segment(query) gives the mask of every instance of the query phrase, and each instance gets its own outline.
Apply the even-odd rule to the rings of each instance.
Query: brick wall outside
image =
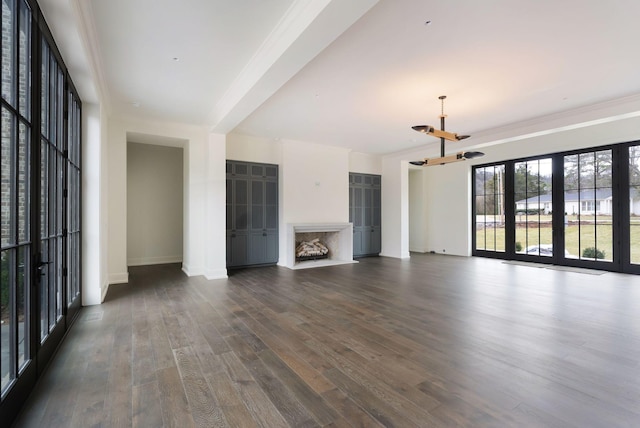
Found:
[[[23,124],[18,127],[18,122],[10,110],[3,108],[1,117],[0,176],[0,219],[1,241],[2,246],[15,243],[16,238],[23,242],[28,240],[27,227],[28,179],[29,175],[27,158],[29,141],[27,135],[27,127]],[[22,28],[18,36],[18,44],[14,46],[15,24],[12,12],[9,8],[9,4],[2,0],[2,46],[1,89],[3,98],[16,108],[24,113],[28,104],[28,67],[30,59],[25,53],[28,40]],[[17,194],[12,195],[11,186],[13,176],[17,181]],[[21,46],[17,70],[15,70],[15,59],[18,53],[14,50]],[[12,220],[15,224],[13,230],[18,232],[17,237],[12,235]],[[18,85],[15,84],[19,76],[22,76]],[[14,163],[17,150],[18,164]],[[10,207],[17,205],[17,212]],[[17,101],[14,97],[17,88]]]

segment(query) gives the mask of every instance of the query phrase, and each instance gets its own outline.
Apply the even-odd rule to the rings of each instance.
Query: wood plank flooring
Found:
[[[508,264],[489,259],[413,254],[410,260],[364,258],[358,264],[293,271],[278,266],[234,271],[228,280],[208,281],[200,277],[187,278],[176,265],[131,268],[129,284],[111,286],[104,305],[84,308],[17,421],[17,427],[378,427],[640,427],[640,277],[611,273],[595,275]]]

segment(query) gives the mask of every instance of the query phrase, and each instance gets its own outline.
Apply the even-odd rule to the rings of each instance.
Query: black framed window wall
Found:
[[[1,126],[0,223],[1,227],[0,270],[0,313],[2,321],[0,348],[0,420],[9,423],[15,416],[79,311],[81,299],[81,226],[80,222],[81,168],[81,102],[36,0],[2,0],[2,53],[0,67],[2,92],[1,105]]]
[[[472,171],[472,219],[472,255],[478,256],[556,264],[565,266],[582,267],[621,272],[640,273],[640,141],[583,149],[473,166]]]

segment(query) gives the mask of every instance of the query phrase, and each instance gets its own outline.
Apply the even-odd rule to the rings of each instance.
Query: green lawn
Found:
[[[576,219],[569,218],[569,225],[565,227],[565,246],[570,255],[576,257],[581,255],[585,248],[594,247],[605,252],[605,260],[612,260],[613,255],[612,246],[612,227],[609,218],[603,218],[603,223],[583,225],[579,227]],[[526,227],[524,221],[516,230],[516,241],[521,243],[523,252],[529,246],[541,244],[552,244],[552,229],[550,225],[550,216],[541,216],[541,227],[538,227],[538,223],[531,223]],[[502,226],[487,226],[487,229],[477,229],[477,235],[476,248],[498,251],[504,251],[505,234]],[[640,264],[640,221],[631,223],[631,259],[632,263]],[[545,220],[549,222],[545,225]]]

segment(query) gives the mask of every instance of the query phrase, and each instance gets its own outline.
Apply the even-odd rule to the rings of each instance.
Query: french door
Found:
[[[483,256],[625,272],[640,273],[640,143],[635,142],[519,160],[514,160],[488,165],[474,166],[473,171],[473,219],[473,255]]]
[[[0,420],[10,422],[16,414],[80,308],[80,188],[81,104],[38,8],[31,0],[2,0],[2,38],[1,81],[2,85],[1,130],[0,224],[1,228],[0,269],[0,313],[1,317],[0,366]]]

